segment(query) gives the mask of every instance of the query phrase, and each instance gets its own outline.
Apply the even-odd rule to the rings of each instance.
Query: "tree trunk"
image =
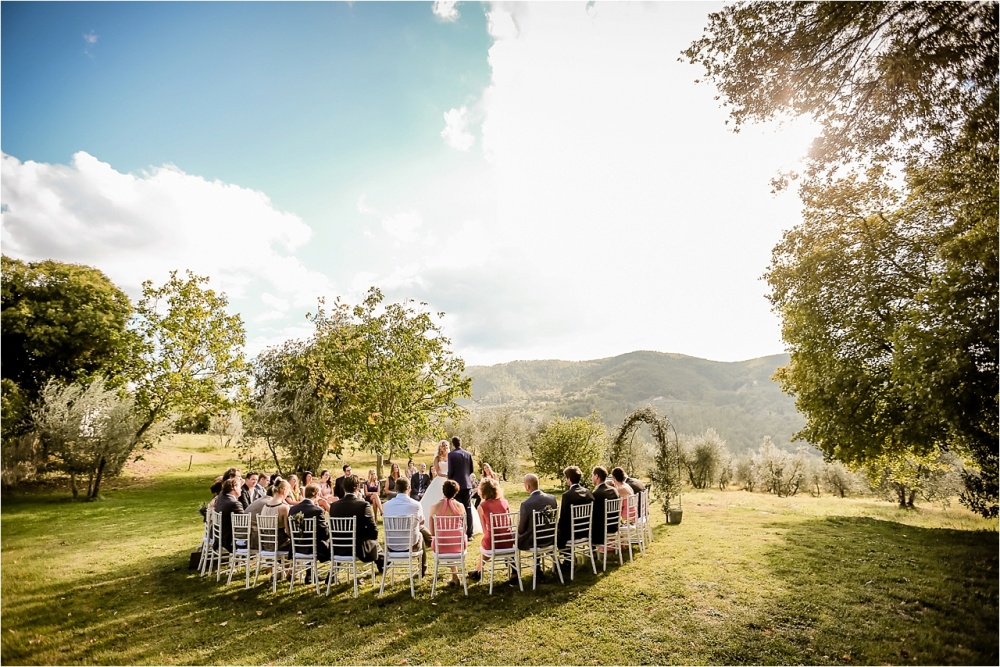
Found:
[[[98,496],[104,468],[106,465],[106,459],[102,455],[98,468],[94,484],[92,493],[89,497],[90,500],[95,500]]]
[[[898,503],[900,509],[906,509],[906,491],[905,487],[901,484],[897,484],[896,487]]]
[[[74,500],[78,500],[79,493],[76,481],[76,476],[74,472],[70,472],[70,480],[72,496]]]
[[[376,474],[378,479],[383,479],[383,463],[384,463],[382,451],[376,451]]]
[[[915,496],[917,492],[916,489],[911,489],[908,497],[907,506],[909,509],[913,509],[914,507]]]

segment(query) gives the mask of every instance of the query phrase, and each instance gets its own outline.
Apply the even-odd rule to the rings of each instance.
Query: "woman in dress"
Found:
[[[489,463],[482,463],[482,477],[478,480],[474,480],[475,486],[471,496],[473,502],[474,508],[478,508],[483,500],[480,493],[480,485],[482,480],[491,479],[497,482],[498,495],[502,496],[502,488],[499,483],[499,480]]]
[[[445,479],[441,484],[442,499],[437,502],[432,506],[428,521],[430,526],[430,531],[435,540],[432,544],[432,548],[437,548],[436,540],[439,536],[435,534],[434,516],[460,516],[464,518],[466,514],[465,507],[454,499],[459,490],[458,483],[452,480]],[[446,547],[440,547],[440,553],[460,553],[467,543],[464,527],[459,531],[449,531],[447,536],[442,533],[440,537],[446,537],[454,540],[454,544],[450,544]],[[448,585],[455,586],[460,583],[457,573],[457,566],[451,566],[451,580]],[[457,537],[461,537],[461,548],[458,543]]]
[[[611,478],[612,484],[621,500],[622,514],[622,518],[623,522],[633,522],[636,518],[636,505],[628,509],[631,496],[635,495],[635,491],[626,482],[626,477],[622,468],[617,467],[612,470]]]
[[[432,480],[420,502],[425,516],[429,516],[433,506],[444,497],[442,487],[447,479],[448,469],[447,459],[449,450],[449,441],[441,440],[431,467]],[[473,534],[481,534],[483,531],[478,514],[474,509],[472,513]]]
[[[266,503],[260,512],[261,515],[268,516],[274,515],[278,516],[278,536],[279,540],[278,549],[283,550],[288,549],[290,542],[290,534],[288,528],[289,505],[287,501],[288,494],[290,490],[290,483],[285,480],[281,480],[274,485],[274,490],[270,502]]]
[[[292,505],[302,501],[302,494],[298,477],[293,474],[288,479],[290,486],[290,490],[286,497],[286,502],[290,505]]]
[[[480,549],[492,550],[494,548],[491,521],[491,515],[496,514],[505,514],[509,512],[508,502],[502,497],[499,484],[495,478],[486,477],[484,472],[484,478],[480,481],[479,492],[482,501],[477,510],[484,531]],[[514,545],[515,537],[508,522],[506,528],[506,533],[500,541],[501,548],[510,548]],[[477,568],[471,575],[472,580],[480,580],[482,575],[484,556],[481,550]]]
[[[380,513],[384,514],[382,504],[379,495],[379,482],[374,469],[369,469],[366,480],[364,484],[364,489],[365,497],[372,506],[376,521]]]
[[[394,498],[396,494],[396,482],[401,476],[400,467],[398,463],[393,463],[391,466],[390,472],[383,485],[383,495],[388,499]]]

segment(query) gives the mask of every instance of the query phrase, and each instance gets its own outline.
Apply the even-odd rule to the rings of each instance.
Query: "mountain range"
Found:
[[[637,351],[609,358],[587,361],[516,361],[490,366],[471,366],[466,371],[473,379],[471,409],[506,407],[532,418],[540,419],[557,414],[567,417],[586,416],[596,409],[612,433],[631,410],[649,405],[669,419],[680,435],[698,435],[714,427],[734,454],[743,454],[747,448],[757,449],[765,436],[770,436],[777,447],[792,451],[801,443],[792,443],[792,435],[804,426],[804,418],[796,409],[793,398],[783,393],[772,377],[777,368],[788,363],[789,355],[779,354],[738,362],[718,362],[677,354],[648,351]]]

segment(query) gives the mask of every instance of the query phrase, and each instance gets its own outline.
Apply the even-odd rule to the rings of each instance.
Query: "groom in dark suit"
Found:
[[[462,449],[460,437],[454,436],[451,441],[452,450],[448,456],[448,478],[455,481],[459,487],[459,493],[454,498],[466,507],[466,523],[467,537],[471,540],[473,532],[471,497],[472,483],[471,477],[474,471],[472,455],[466,450]]]

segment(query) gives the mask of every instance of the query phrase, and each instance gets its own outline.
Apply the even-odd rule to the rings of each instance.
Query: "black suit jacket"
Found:
[[[335,479],[333,494],[339,499],[343,499],[346,494],[343,484],[344,484],[345,474]]]
[[[305,519],[316,518],[316,523],[317,557],[319,561],[326,562],[330,560],[330,545],[328,525],[326,517],[326,512],[311,499],[305,499],[289,509],[289,517],[301,514]]]
[[[592,514],[592,543],[596,545],[605,543],[605,534],[607,526],[606,515],[606,506],[605,501],[609,499],[613,500],[619,497],[617,492],[612,485],[606,482],[596,487],[593,493],[594,499],[594,508]],[[610,533],[617,532],[617,518],[616,523]]]
[[[562,496],[558,526],[557,545],[560,549],[569,541],[572,524],[572,506],[583,504],[593,504],[594,500],[593,494],[586,488],[578,484],[573,484]]]
[[[555,510],[557,502],[554,496],[539,490],[531,494],[521,503],[520,508],[518,527],[518,548],[522,550],[530,549],[533,545],[533,537],[532,533],[533,523],[533,512],[549,507]],[[552,544],[552,540],[544,541],[539,546],[547,546]]]
[[[431,480],[429,474],[417,472],[411,478],[410,496],[415,499],[420,500],[423,494],[427,489]]]
[[[372,507],[369,503],[353,494],[347,494],[340,500],[330,505],[330,517],[349,517],[354,516],[356,520],[356,549],[358,558],[364,562],[370,562],[376,560],[378,553],[378,529]],[[345,549],[335,550],[334,554],[340,556],[351,556]]]
[[[245,513],[245,509],[240,500],[228,494],[220,494],[215,505],[214,511],[221,512],[222,518],[221,533],[222,547],[231,552],[233,551],[232,514],[236,513],[241,514]]]
[[[645,489],[645,485],[639,480],[635,478],[626,476],[626,483],[638,494]],[[642,516],[642,508],[641,503],[637,509],[639,515]]]
[[[474,472],[473,457],[467,450],[460,448],[455,448],[448,455],[448,478],[457,482],[460,490],[471,490],[473,486],[472,480],[472,476]]]

